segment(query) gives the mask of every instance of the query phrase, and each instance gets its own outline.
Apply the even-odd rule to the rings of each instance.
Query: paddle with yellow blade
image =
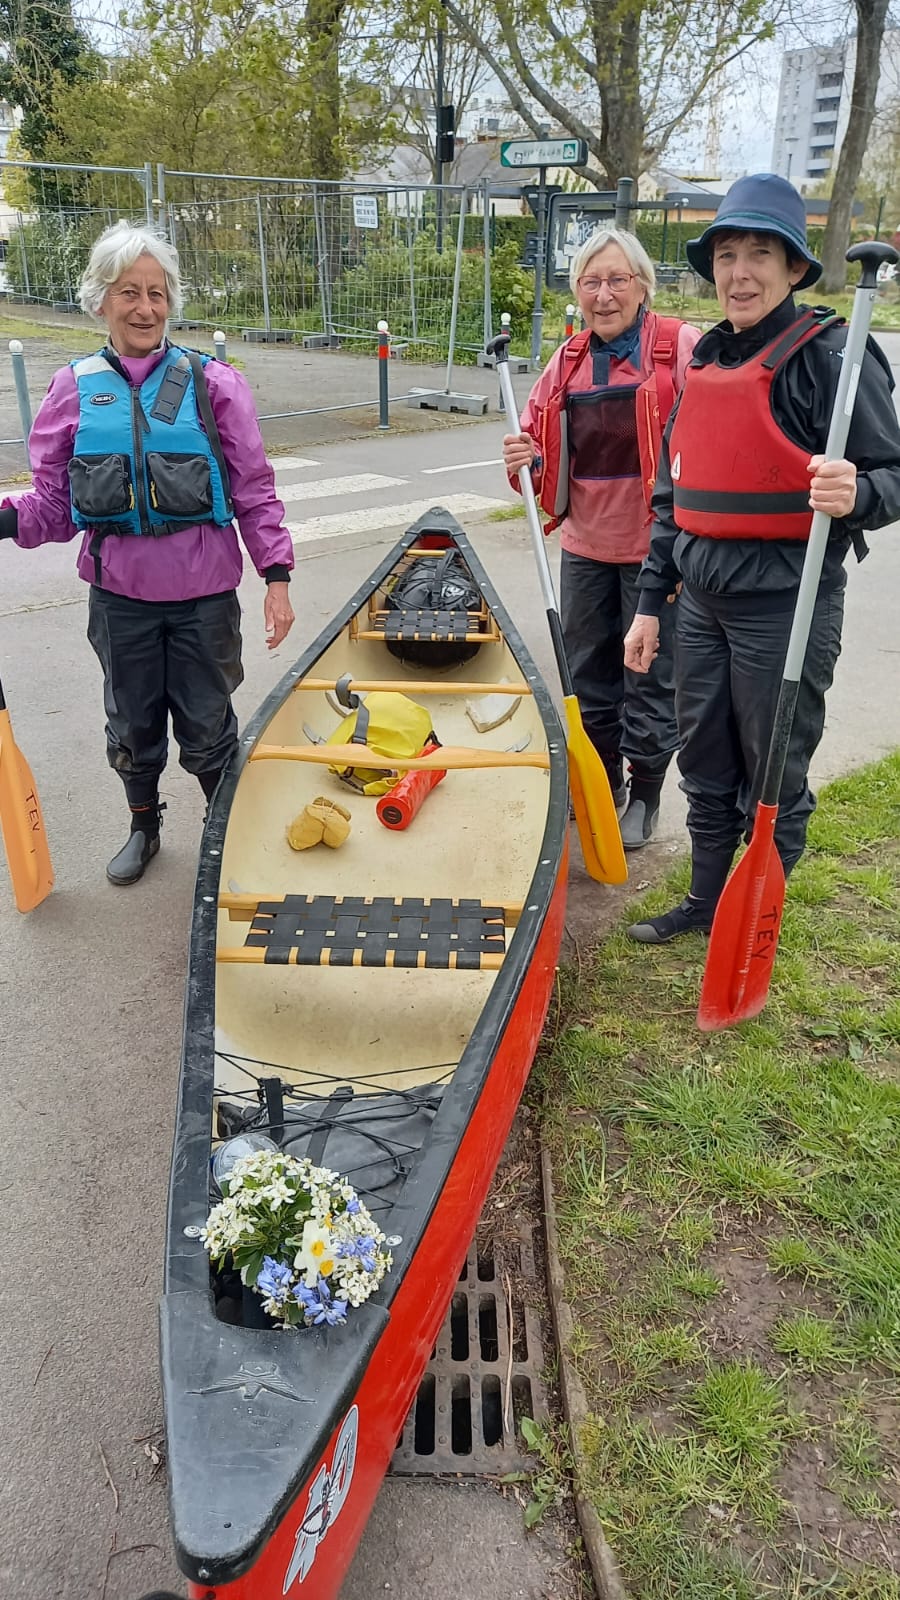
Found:
[[[30,767],[15,741],[2,687],[0,683],[0,827],[17,909],[23,913],[34,909],[51,891],[54,879],[40,804]]]
[[[615,806],[606,768],[584,729],[565,652],[563,634],[533,485],[528,468],[521,468],[519,476],[552,642],[563,691],[566,722],[570,791],[586,870],[594,880],[611,884],[625,883],[628,873]],[[487,345],[487,352],[495,356],[503,403],[512,431],[518,434],[520,426],[508,365],[509,328],[505,329]]]

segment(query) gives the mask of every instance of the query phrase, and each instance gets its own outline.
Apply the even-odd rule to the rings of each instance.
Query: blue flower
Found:
[[[377,1265],[377,1245],[373,1236],[361,1236],[351,1240],[342,1241],[337,1247],[335,1254],[340,1257],[358,1259],[364,1271],[371,1273],[375,1272]]]
[[[346,1211],[350,1216],[358,1214],[361,1208],[359,1199],[355,1196],[346,1203]]]
[[[337,1325],[345,1322],[348,1304],[346,1300],[332,1299],[327,1282],[320,1276],[314,1289],[309,1289],[303,1281],[294,1288],[294,1297],[303,1309],[307,1322],[316,1325]]]
[[[272,1300],[276,1305],[283,1305],[288,1298],[293,1274],[289,1266],[266,1256],[256,1281],[256,1288],[263,1296]]]

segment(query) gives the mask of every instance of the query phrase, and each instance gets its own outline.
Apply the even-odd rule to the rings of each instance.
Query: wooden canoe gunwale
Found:
[[[205,1222],[215,1055],[215,955],[223,843],[234,792],[254,748],[285,699],[393,570],[399,555],[427,531],[452,533],[534,694],[548,737],[550,786],[546,821],[534,873],[507,953],[436,1114],[432,1138],[407,1180],[399,1208],[404,1224],[393,1271],[365,1309],[385,1320],[440,1200],[456,1152],[490,1077],[492,1064],[518,1002],[559,883],[566,850],[568,796],[565,737],[548,691],[461,529],[447,513],[432,512],[410,530],[269,695],[242,735],[238,757],[213,799],[201,847],[195,894],[185,1010],[185,1028],[169,1199],[163,1326],[169,1330],[165,1347],[167,1414],[174,1427],[173,1513],[180,1566],[194,1584],[230,1583],[254,1567],[284,1512],[321,1455],[331,1425],[338,1423],[356,1372],[352,1326],[333,1331],[347,1354],[347,1385],[321,1399],[330,1408],[311,1433],[302,1426],[302,1408],[296,1408],[283,1450],[291,1455],[290,1493],[272,1483],[272,1500],[261,1523],[240,1549],[227,1544],[217,1517],[212,1518],[206,1539],[184,1542],[176,1505],[183,1476],[179,1463],[178,1398],[193,1392],[186,1385],[191,1348],[188,1304],[210,1306],[207,1258],[193,1231]],[[314,1341],[305,1336],[295,1344],[279,1335],[277,1346],[281,1366],[294,1369],[296,1383],[314,1360]],[[246,1348],[251,1355],[270,1354],[269,1335],[218,1326],[223,1347]]]

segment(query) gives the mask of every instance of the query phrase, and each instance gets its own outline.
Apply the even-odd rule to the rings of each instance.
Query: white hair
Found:
[[[108,290],[142,256],[150,256],[160,264],[165,275],[170,316],[180,316],[183,304],[183,293],[180,281],[177,251],[169,242],[148,228],[135,226],[123,219],[105,230],[95,242],[79,286],[79,301],[84,312],[95,320],[100,320],[102,305]]]
[[[612,227],[596,229],[582,244],[572,259],[570,269],[570,282],[573,293],[577,293],[577,281],[593,258],[611,244],[618,245],[628,261],[631,269],[644,287],[646,303],[649,307],[656,287],[655,271],[651,259],[637,237],[629,232]]]

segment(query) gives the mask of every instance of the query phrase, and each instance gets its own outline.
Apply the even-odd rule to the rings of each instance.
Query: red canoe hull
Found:
[[[309,1478],[305,1481],[252,1568],[236,1581],[212,1586],[190,1583],[188,1593],[196,1600],[336,1600],[364,1530],[446,1312],[535,1055],[552,992],[564,925],[568,856],[566,848],[534,954],[495,1053],[491,1069],[422,1240],[390,1307],[390,1318],[353,1401]]]

